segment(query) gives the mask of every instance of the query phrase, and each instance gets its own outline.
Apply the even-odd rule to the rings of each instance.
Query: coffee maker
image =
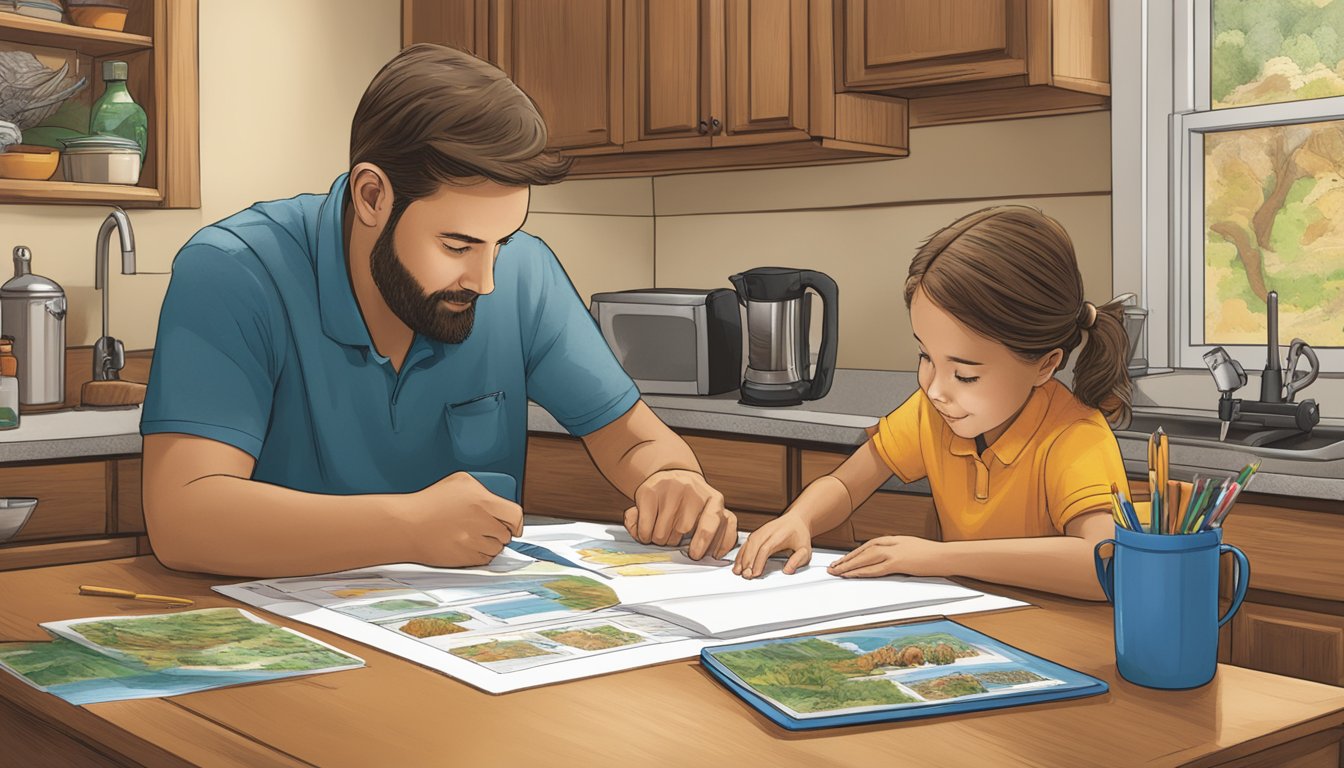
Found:
[[[740,391],[742,404],[761,406],[787,406],[824,397],[830,389],[834,374],[838,343],[838,288],[833,278],[816,271],[776,267],[760,267],[729,277],[746,312],[748,363]],[[821,297],[823,308],[822,338],[815,370],[808,379],[811,294],[809,288]]]

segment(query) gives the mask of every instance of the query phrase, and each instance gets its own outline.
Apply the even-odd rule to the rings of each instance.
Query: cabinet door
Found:
[[[0,496],[37,498],[38,502],[24,525],[8,541],[27,541],[99,534],[107,531],[107,464],[102,461],[79,462],[6,467],[0,468]]]
[[[402,0],[402,47],[424,42],[443,44],[461,49],[483,58],[488,58],[488,41],[489,19],[487,0]]]
[[[848,88],[894,88],[955,84],[1028,74],[1027,0],[844,0],[843,47],[844,85]]]
[[[528,2],[524,0],[493,0],[493,60],[511,77],[515,84],[533,99],[547,124],[549,147],[579,153],[617,151],[623,140],[622,112],[623,12],[622,0],[565,0],[561,2]]]
[[[724,70],[726,81],[723,116],[713,115],[723,124],[712,131],[714,146],[804,140],[808,139],[808,12],[806,0],[726,0],[724,10]]]
[[[711,139],[708,123],[712,112],[709,74],[711,63],[710,0],[627,0],[627,114],[627,151],[697,148],[709,148]]]
[[[1337,686],[1344,685],[1344,617],[1248,602],[1243,604],[1232,622],[1232,664],[1287,676],[1311,680]]]

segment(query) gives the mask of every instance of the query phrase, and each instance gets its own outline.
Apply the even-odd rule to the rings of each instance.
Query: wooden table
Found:
[[[267,619],[302,631],[365,658],[367,668],[305,678],[234,687],[173,697],[75,707],[0,673],[0,763],[73,766],[112,764],[278,766],[768,765],[773,766],[1086,766],[1171,765],[1340,766],[1340,741],[1344,736],[1344,689],[1223,665],[1212,683],[1195,691],[1163,692],[1136,687],[1116,677],[1109,606],[980,584],[974,585],[1031,602],[1037,607],[955,617],[958,621],[1006,642],[1110,682],[1111,692],[1092,698],[927,720],[792,733],[778,728],[719,685],[690,660],[496,696],[351,640],[269,614]],[[149,556],[67,566],[0,573],[0,640],[47,640],[38,622],[87,616],[160,612],[153,604],[77,595],[78,584],[90,583],[196,598],[198,607],[237,605],[208,589],[218,578],[170,572]]]

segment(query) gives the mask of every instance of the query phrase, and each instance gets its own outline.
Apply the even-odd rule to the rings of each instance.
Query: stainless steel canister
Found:
[[[58,403],[64,400],[66,298],[62,287],[50,279],[31,273],[31,252],[25,245],[14,248],[14,277],[0,286],[0,332],[15,338],[15,355],[18,359],[19,393],[21,405],[38,405]]]

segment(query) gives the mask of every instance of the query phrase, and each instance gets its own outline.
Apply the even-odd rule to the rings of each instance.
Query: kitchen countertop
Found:
[[[865,430],[917,389],[915,373],[846,369],[837,372],[831,392],[823,399],[791,407],[765,408],[739,405],[736,391],[711,397],[648,395],[644,399],[663,421],[673,428],[815,444],[845,452],[866,440]],[[78,410],[23,416],[19,429],[0,432],[0,464],[136,454],[142,449],[138,431],[140,407],[119,409]],[[1252,489],[1261,493],[1344,501],[1344,460],[1313,461],[1255,456],[1236,447],[1171,443],[1172,477],[1188,480],[1195,472],[1230,474],[1258,458],[1263,462]],[[1179,412],[1215,416],[1216,396],[1206,372],[1181,371],[1139,378],[1136,382],[1135,403],[1143,408],[1161,394],[1182,389],[1204,398],[1207,408],[1182,408]],[[1128,472],[1135,477],[1146,471],[1145,436],[1121,431],[1116,434]],[[564,434],[563,428],[542,408],[534,404],[529,409],[529,431]],[[928,493],[927,481],[905,485],[894,478],[883,488]],[[1344,425],[1344,418],[1322,418],[1322,424]]]

